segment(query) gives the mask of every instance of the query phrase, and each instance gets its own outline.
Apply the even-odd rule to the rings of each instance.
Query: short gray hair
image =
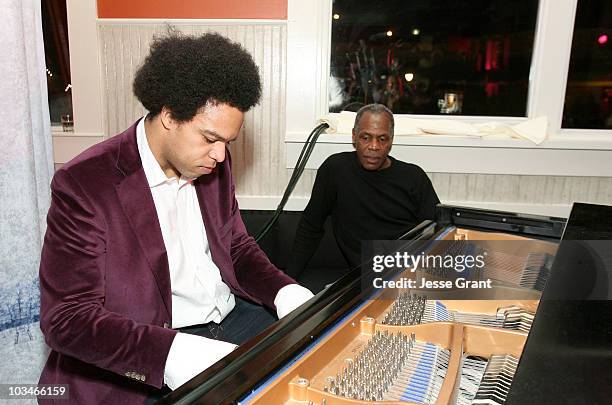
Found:
[[[390,122],[390,136],[394,136],[394,117],[392,111],[383,104],[372,103],[374,104],[369,104],[362,107],[358,110],[355,118],[353,131],[356,133],[359,133],[359,123],[362,117],[365,113],[378,114],[387,114],[389,118]]]

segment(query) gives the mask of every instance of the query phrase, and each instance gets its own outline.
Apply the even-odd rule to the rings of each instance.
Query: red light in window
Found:
[[[606,44],[608,40],[608,36],[605,34],[603,34],[599,36],[597,40],[600,45]]]

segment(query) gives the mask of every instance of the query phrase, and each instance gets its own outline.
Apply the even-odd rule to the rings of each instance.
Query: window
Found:
[[[576,15],[563,114],[562,128],[601,129],[612,129],[612,43],[612,3],[608,0],[579,0],[577,5]]]
[[[47,75],[48,98],[51,123],[60,124],[63,120],[66,129],[72,126],[72,108],[69,52],[66,7],[66,0],[46,0],[41,3],[42,7],[42,19]]]
[[[538,0],[525,0],[518,3],[505,0],[419,1],[388,0],[384,1],[346,0],[334,0],[332,9],[331,57],[329,95],[329,111],[335,112],[373,102],[384,103],[396,113],[417,114],[451,114],[481,116],[526,116],[530,67],[534,42],[538,4]]]

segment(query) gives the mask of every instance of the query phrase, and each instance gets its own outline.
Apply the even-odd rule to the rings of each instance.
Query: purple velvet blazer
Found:
[[[155,207],[138,152],[135,124],[124,132],[89,149],[61,168],[55,175],[51,184],[52,200],[47,219],[48,226],[42,251],[40,270],[41,308],[40,325],[47,343],[52,349],[40,379],[40,384],[69,384],[70,400],[57,401],[62,404],[142,404],[151,389],[162,387],[165,361],[176,332],[171,329],[171,288],[167,256]],[[273,300],[281,287],[295,282],[271,264],[255,242],[247,233],[238,209],[228,155],[227,159],[211,174],[202,176],[194,182],[213,259],[220,270],[222,278],[235,294],[274,308]]]

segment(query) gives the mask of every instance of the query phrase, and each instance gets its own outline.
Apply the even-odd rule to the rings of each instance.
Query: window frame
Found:
[[[77,137],[90,137],[97,140],[103,138],[104,134],[103,121],[103,106],[104,98],[101,80],[102,74],[99,59],[99,45],[97,29],[97,15],[96,2],[89,0],[66,0],[68,28],[68,36],[70,51],[70,58],[73,114],[74,118],[74,132],[62,132],[60,126],[56,136]]]
[[[564,157],[563,153],[542,155],[542,164],[547,166],[549,170],[538,170],[536,174],[611,176],[612,172],[605,163],[601,151],[612,151],[612,130],[566,129],[561,127],[571,50],[574,22],[578,0],[539,0],[533,56],[529,77],[527,117],[436,116],[402,114],[408,117],[460,120],[467,122],[495,121],[511,125],[544,115],[548,118],[549,138],[540,145],[517,139],[475,139],[467,137],[427,136],[397,136],[394,143],[394,154],[402,159],[402,147],[444,147],[467,148],[461,152],[469,153],[482,148],[500,148],[507,152],[511,150],[521,160],[520,150],[525,150],[524,158],[538,158],[530,150],[562,151],[566,150],[589,151],[594,153],[582,153],[584,159],[591,159],[588,171],[580,169],[577,162],[571,167],[564,167]],[[332,0],[314,0],[307,2],[288,0],[287,88],[288,100],[300,100],[287,104],[287,168],[293,167],[297,155],[294,151],[300,148],[319,117],[327,115],[328,85],[330,62]],[[350,135],[346,134],[322,135],[319,142],[326,144],[324,155],[343,150],[350,150]],[[480,173],[527,174],[508,165],[502,165],[496,169],[490,166],[493,162],[482,164]],[[468,173],[454,164],[443,165],[435,164],[435,171],[454,173]],[[308,168],[316,168],[323,160],[315,147],[315,157]],[[478,153],[472,158],[479,158],[483,153]]]
[[[99,46],[96,22],[97,18],[96,1],[90,0],[66,0],[70,65],[72,90],[71,88],[74,123],[73,131],[64,132],[61,125],[51,125],[54,161],[56,166],[65,163],[87,148],[103,140],[104,136],[103,115],[103,93],[101,81],[102,74],[99,59]]]

